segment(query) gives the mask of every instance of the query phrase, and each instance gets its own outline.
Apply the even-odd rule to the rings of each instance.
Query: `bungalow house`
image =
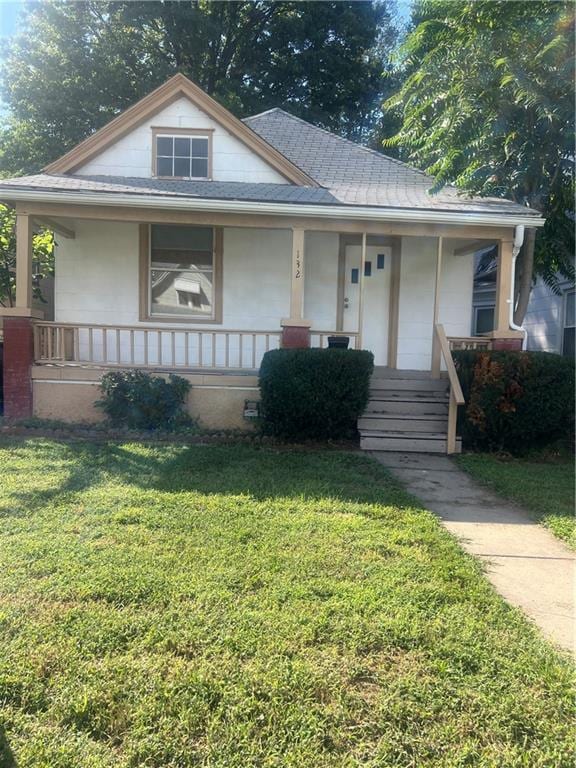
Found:
[[[455,347],[517,348],[524,334],[511,326],[510,301],[515,257],[526,227],[540,227],[544,220],[534,211],[502,199],[463,198],[451,187],[431,196],[432,179],[405,164],[330,133],[276,108],[240,121],[179,73],[36,175],[0,181],[0,198],[17,212],[17,252],[16,307],[3,310],[5,342],[5,414],[9,419],[28,416],[85,421],[100,418],[93,405],[102,373],[113,368],[135,367],[184,375],[193,383],[188,408],[210,427],[242,427],[246,401],[258,399],[257,373],[264,351],[277,347],[327,346],[330,335],[348,336],[350,347],[372,350],[377,365],[370,408],[359,424],[365,449],[457,451],[456,411],[463,398],[450,351]],[[57,235],[54,319],[48,322],[31,302],[31,238],[37,225],[50,226]],[[474,250],[492,243],[498,248],[493,331],[481,336],[471,336]]]

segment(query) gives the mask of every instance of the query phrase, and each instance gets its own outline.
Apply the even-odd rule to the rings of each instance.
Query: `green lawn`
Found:
[[[0,765],[22,768],[187,768],[308,768],[477,767],[573,768],[571,664],[562,659],[517,612],[505,605],[482,576],[478,565],[370,459],[352,453],[280,451],[244,446],[183,447],[69,443],[39,439],[0,442],[0,753]]]
[[[523,459],[506,458],[491,454],[471,454],[458,456],[458,463],[478,481],[488,486],[501,495],[523,506],[555,534],[566,541],[572,548],[576,549],[576,525],[574,488],[575,482],[574,459],[565,457],[541,456]]]

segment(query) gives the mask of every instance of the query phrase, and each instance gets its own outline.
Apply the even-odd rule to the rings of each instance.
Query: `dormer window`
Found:
[[[211,178],[211,131],[199,131],[188,129],[153,129],[153,175],[159,178],[194,179],[201,179],[205,180]]]

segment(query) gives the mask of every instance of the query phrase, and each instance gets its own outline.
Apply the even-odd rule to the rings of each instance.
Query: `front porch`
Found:
[[[329,336],[347,336],[350,348],[372,350],[380,370],[419,371],[430,380],[443,376],[448,383],[446,451],[455,451],[456,410],[462,399],[450,351],[455,348],[490,348],[503,342],[518,344],[520,335],[509,328],[509,305],[512,274],[512,229],[506,228],[396,222],[382,222],[207,213],[31,203],[17,209],[17,252],[16,307],[4,311],[5,352],[5,417],[14,419],[30,415],[88,421],[98,416],[92,405],[101,375],[108,369],[134,367],[189,376],[197,391],[192,411],[211,427],[242,426],[244,401],[257,399],[257,373],[264,353],[280,347],[327,347]],[[176,308],[180,315],[172,318],[154,315],[152,283],[158,276],[150,251],[152,225],[212,229],[214,249],[209,271],[201,274],[209,312],[206,317],[185,317],[186,301]],[[479,241],[499,245],[497,327],[489,336],[471,337],[472,255]],[[32,307],[32,234],[38,223],[51,225],[57,235],[55,319],[44,319]],[[191,285],[189,268],[176,274],[181,284]]]

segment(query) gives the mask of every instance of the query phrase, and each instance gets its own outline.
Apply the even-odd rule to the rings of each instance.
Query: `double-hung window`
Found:
[[[203,227],[150,224],[149,255],[147,262],[148,312],[150,319],[171,319],[177,321],[198,321],[218,322],[220,300],[219,281],[220,275],[219,232],[211,227]]]
[[[156,177],[167,178],[194,179],[202,179],[206,180],[210,178],[211,152],[211,136],[209,132],[205,135],[191,132],[189,136],[183,133],[171,134],[167,129],[166,133],[156,131],[153,136],[155,144],[153,173]]]

